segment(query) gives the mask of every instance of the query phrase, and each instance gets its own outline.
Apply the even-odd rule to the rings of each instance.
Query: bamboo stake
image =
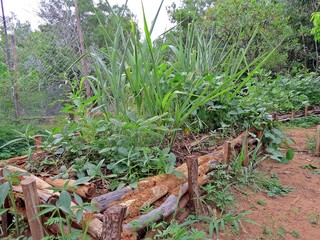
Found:
[[[41,240],[45,236],[43,228],[42,221],[40,217],[36,217],[39,212],[37,207],[40,203],[39,198],[37,192],[36,181],[33,179],[29,178],[22,181],[21,180],[21,185],[23,190],[24,200],[26,208],[26,212],[30,229],[32,237],[32,239],[37,240]]]

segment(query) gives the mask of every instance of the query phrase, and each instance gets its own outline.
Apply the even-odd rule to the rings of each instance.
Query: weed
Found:
[[[299,233],[295,230],[293,230],[290,232],[292,236],[296,238],[300,238],[301,237]]]
[[[257,200],[257,204],[262,206],[266,206],[267,204],[265,200]]]
[[[312,127],[314,126],[320,122],[320,117],[318,116],[311,115],[306,117],[294,119],[284,124],[286,126],[290,127],[294,127],[307,128]]]
[[[140,211],[142,215],[143,215],[147,214],[153,210],[153,206],[151,205],[146,205],[148,206],[141,207]]]
[[[320,214],[312,212],[313,213],[309,213],[308,216],[307,214],[308,220],[311,224],[316,225],[319,223],[320,223]]]
[[[308,140],[307,141],[307,148],[310,152],[314,153],[316,149],[316,145],[317,141],[316,139],[316,135],[313,135],[311,136],[307,133],[306,132],[306,136]]]
[[[266,191],[268,197],[284,196],[289,193],[292,189],[292,187],[290,186],[284,186],[279,183],[278,179],[272,178],[274,179],[260,179],[257,183],[258,186]]]
[[[283,237],[286,235],[286,231],[284,227],[283,226],[279,226],[279,228],[277,232],[277,235]]]

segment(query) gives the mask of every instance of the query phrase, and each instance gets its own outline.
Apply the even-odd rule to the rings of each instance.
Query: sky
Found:
[[[19,20],[23,22],[29,21],[34,29],[41,23],[41,20],[37,17],[37,13],[40,0],[3,0],[5,13],[6,15],[10,15],[10,12],[14,12]],[[152,37],[154,39],[166,30],[173,26],[170,22],[166,10],[166,6],[170,6],[174,2],[179,3],[179,0],[165,0],[161,10],[157,21],[154,30]],[[145,12],[149,27],[151,26],[151,22],[155,16],[159,6],[160,6],[161,0],[142,0],[144,6]],[[136,15],[138,23],[141,29],[143,29],[143,17],[141,4],[141,0],[128,0],[128,6],[132,12]],[[110,5],[116,4],[120,5],[125,3],[127,0],[109,0]]]

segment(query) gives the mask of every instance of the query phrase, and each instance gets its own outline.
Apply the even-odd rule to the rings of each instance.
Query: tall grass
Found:
[[[197,109],[212,100],[221,97],[229,103],[240,92],[245,84],[252,79],[251,76],[262,67],[265,62],[272,54],[274,50],[263,54],[251,62],[247,62],[246,54],[258,32],[253,33],[251,40],[245,49],[241,48],[235,42],[234,44],[217,42],[213,33],[209,33],[191,23],[185,36],[182,31],[174,29],[165,35],[163,41],[158,41],[155,48],[151,39],[152,31],[157,20],[158,14],[162,6],[163,0],[151,27],[149,29],[143,8],[144,22],[144,40],[140,41],[137,26],[132,22],[131,34],[126,34],[122,25],[122,19],[113,12],[111,16],[117,19],[117,30],[113,37],[109,35],[101,23],[106,39],[112,40],[113,45],[107,45],[104,52],[90,53],[95,63],[96,75],[90,77],[92,87],[95,94],[100,94],[99,102],[107,115],[119,118],[128,119],[128,112],[133,113],[141,117],[151,117],[166,114],[172,118],[172,128],[181,128],[190,116]],[[172,43],[166,45],[166,38],[171,34]]]

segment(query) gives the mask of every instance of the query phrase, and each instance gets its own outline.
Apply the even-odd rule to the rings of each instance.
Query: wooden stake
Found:
[[[113,206],[107,209],[104,213],[104,218],[101,237],[102,240],[120,240],[121,238],[122,226],[124,218],[126,214],[126,207],[119,205],[113,205]]]
[[[308,106],[305,106],[304,115],[306,118],[308,115]]]
[[[34,137],[34,141],[35,151],[43,151],[42,146],[42,139],[41,135],[35,135]]]
[[[264,144],[262,142],[263,133],[263,129],[261,130],[259,130],[257,134],[257,137],[261,143],[261,146],[259,150],[258,149],[259,153],[263,153],[264,151]]]
[[[201,202],[199,198],[200,196],[200,189],[198,183],[198,161],[197,157],[193,156],[187,156],[186,161],[188,169],[188,187],[189,199],[191,207],[191,210],[197,215],[201,215],[203,212]]]
[[[291,118],[294,119],[295,117],[295,112],[292,108],[291,114]]]
[[[230,163],[231,147],[231,143],[230,141],[226,141],[224,144],[224,150],[223,161],[225,164],[229,164]]]
[[[320,125],[318,125],[317,128],[317,134],[316,141],[317,139],[316,144],[316,156],[320,157]]]
[[[244,166],[248,166],[250,162],[248,150],[248,135],[247,135],[243,137],[242,148],[244,151],[244,160],[242,165]]]
[[[278,113],[273,113],[272,116],[273,121],[278,121]]]
[[[28,178],[22,181],[21,182],[22,189],[23,191],[24,199],[28,221],[32,237],[32,239],[37,240],[41,240],[45,236],[41,219],[40,217],[35,217],[38,213],[38,207],[37,207],[40,203],[38,195],[36,186],[36,182],[34,179]]]
[[[2,237],[4,237],[8,236],[9,232],[8,230],[8,226],[11,224],[12,220],[12,216],[7,212],[6,212],[1,215],[1,224],[2,230],[3,232]],[[7,181],[3,178],[4,176],[3,169],[0,169],[0,175],[2,178],[0,182],[1,182],[1,184],[5,183]],[[10,208],[10,206],[8,197],[7,196],[4,202],[4,208]]]

